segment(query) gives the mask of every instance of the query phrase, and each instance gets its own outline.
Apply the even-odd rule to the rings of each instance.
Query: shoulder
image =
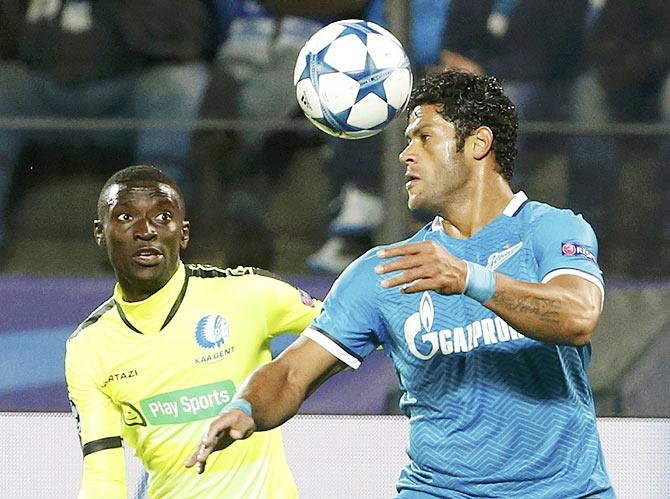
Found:
[[[560,209],[541,203],[533,202],[527,207],[528,211],[525,215],[529,219],[530,229],[526,236],[540,265],[543,275],[560,268],[577,268],[598,276],[600,280],[601,272],[598,267],[597,259],[598,251],[598,241],[595,233],[587,221],[579,214],[567,209]]]
[[[257,268],[248,266],[228,267],[224,268],[206,264],[185,264],[186,273],[189,278],[210,279],[223,279],[232,278],[255,275],[260,275],[268,272]]]
[[[333,288],[340,286],[344,282],[351,281],[355,281],[357,289],[364,289],[366,285],[371,285],[376,284],[385,277],[375,273],[374,268],[383,261],[377,254],[379,250],[385,249],[413,242],[421,241],[425,239],[427,234],[431,232],[431,224],[427,224],[414,235],[404,240],[389,244],[375,246],[367,251],[351,263],[342,273],[335,282]],[[382,290],[377,285],[375,289]]]
[[[300,291],[294,284],[274,273],[261,268],[240,266],[233,268],[223,268],[200,264],[196,265],[186,265],[186,269],[190,291],[208,300],[213,294],[224,296],[228,299],[255,299],[265,297],[291,296]]]
[[[248,266],[229,267],[225,268],[203,264],[186,264],[186,273],[189,279],[197,282],[220,283],[233,283],[237,285],[247,282],[251,283],[268,280],[287,282],[278,275],[264,269]]]
[[[358,272],[364,272],[380,263],[382,259],[377,256],[378,251],[410,243],[424,240],[427,234],[431,232],[431,224],[427,224],[411,237],[403,240],[388,244],[375,246],[367,251],[348,266],[347,270],[352,270]]]
[[[69,343],[74,340],[83,336],[83,332],[91,333],[96,329],[96,325],[98,325],[101,318],[108,314],[114,309],[115,303],[113,298],[109,298],[99,306],[92,312],[89,315],[83,322],[79,324],[75,330],[70,336],[67,341]]]
[[[566,229],[578,229],[592,231],[591,227],[581,214],[577,214],[569,209],[563,209],[554,207],[548,204],[536,201],[528,201],[519,211],[517,215],[521,221],[529,225],[535,231],[558,231]]]

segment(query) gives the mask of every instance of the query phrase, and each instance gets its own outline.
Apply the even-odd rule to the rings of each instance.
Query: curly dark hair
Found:
[[[105,212],[106,204],[106,195],[107,191],[112,185],[119,184],[144,183],[144,182],[165,184],[171,187],[179,196],[181,206],[184,210],[184,197],[179,187],[175,181],[156,167],[145,165],[137,165],[127,167],[114,173],[105,183],[101,189],[98,200],[97,206],[98,218],[102,219]]]
[[[509,181],[512,177],[517,150],[516,146],[518,123],[518,116],[514,105],[504,93],[501,83],[493,76],[483,76],[461,71],[450,70],[440,73],[430,74],[420,80],[414,88],[408,106],[409,113],[418,105],[427,104],[436,105],[441,115],[455,126],[458,150],[463,149],[465,140],[480,126],[487,126],[492,130],[494,139],[492,147],[502,176]]]

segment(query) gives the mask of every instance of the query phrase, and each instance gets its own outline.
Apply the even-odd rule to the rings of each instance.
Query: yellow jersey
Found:
[[[183,466],[207,430],[211,421],[232,398],[241,382],[257,367],[271,360],[270,338],[282,332],[301,332],[320,311],[321,303],[304,292],[273,276],[248,267],[224,270],[207,266],[181,264],[166,286],[141,302],[124,302],[117,284],[112,298],[95,310],[67,340],[65,369],[68,392],[78,424],[84,459],[84,472],[80,498],[126,497],[125,475],[122,440],[131,445],[149,473],[149,496],[164,498],[297,498],[297,491],[285,458],[279,429],[255,433],[249,438],[211,456],[203,475]]]

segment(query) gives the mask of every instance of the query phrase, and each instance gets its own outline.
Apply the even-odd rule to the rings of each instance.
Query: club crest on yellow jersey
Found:
[[[202,317],[198,322],[195,329],[195,337],[199,346],[206,349],[217,348],[223,346],[229,333],[229,324],[223,316],[213,314]]]

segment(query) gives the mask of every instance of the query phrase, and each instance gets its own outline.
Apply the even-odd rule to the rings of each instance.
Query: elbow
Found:
[[[570,318],[565,321],[564,335],[567,344],[574,346],[583,346],[589,343],[596,327],[600,316],[600,309],[595,307],[586,307],[579,312],[573,314]]]
[[[578,331],[572,333],[569,339],[568,344],[572,346],[577,346],[577,347],[586,345],[591,341],[592,332],[582,331]]]

